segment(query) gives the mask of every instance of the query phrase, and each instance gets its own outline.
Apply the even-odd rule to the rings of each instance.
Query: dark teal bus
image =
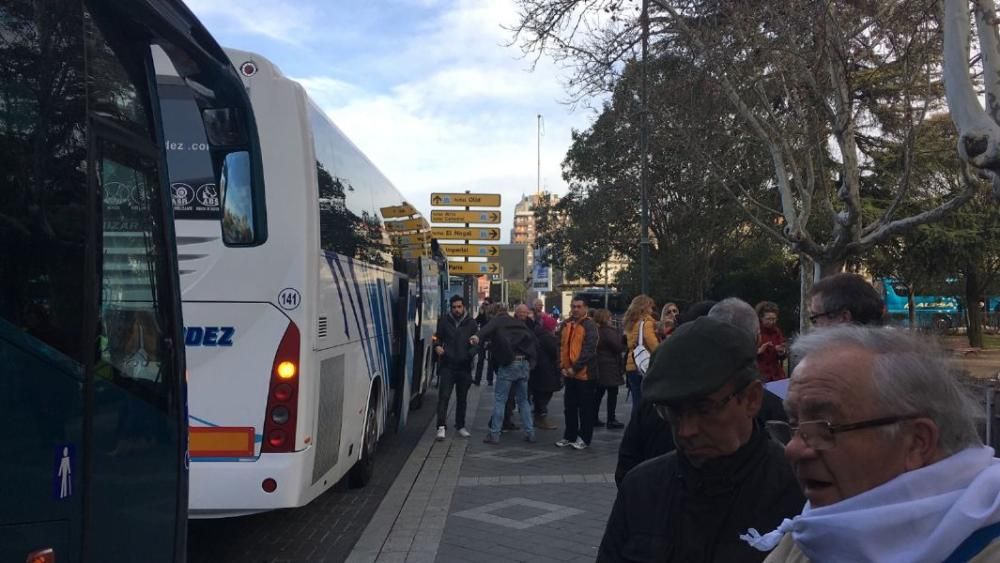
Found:
[[[161,121],[151,51],[162,48],[196,95],[227,218],[251,234],[245,242],[264,235],[263,218],[254,216],[254,201],[262,191],[257,133],[244,86],[225,55],[190,11],[178,0],[3,0],[0,4],[0,418],[5,444],[0,451],[0,562],[50,562],[183,561],[185,556],[188,483],[186,393],[177,263]]]

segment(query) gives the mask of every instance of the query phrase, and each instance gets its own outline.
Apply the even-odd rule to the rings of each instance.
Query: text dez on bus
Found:
[[[0,8],[0,233],[0,420],[6,430],[4,452],[0,457],[0,561],[175,561],[184,559],[188,489],[186,394],[179,291],[160,116],[150,55],[153,44],[183,63],[184,79],[197,93],[194,126],[204,133],[209,177],[223,176],[242,184],[222,193],[262,190],[256,133],[245,90],[221,49],[182,3],[172,0],[5,0]]]
[[[410,399],[426,389],[430,340],[440,302],[436,286],[423,289],[424,280],[437,280],[435,261],[396,258],[381,210],[405,204],[401,194],[308,97],[303,88],[258,54],[226,50],[247,88],[259,130],[265,179],[269,188],[259,210],[266,219],[266,236],[225,241],[218,236],[219,203],[192,94],[166,60],[156,59],[165,120],[186,333],[192,454],[190,512],[193,517],[218,517],[304,505],[349,473],[352,485],[364,485],[372,474],[377,443],[394,411],[403,423]]]

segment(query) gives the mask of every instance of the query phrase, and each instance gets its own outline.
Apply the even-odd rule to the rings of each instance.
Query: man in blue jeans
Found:
[[[536,361],[537,347],[536,338],[525,322],[530,311],[526,305],[518,305],[514,318],[508,314],[505,305],[498,303],[496,316],[474,336],[470,339],[471,343],[478,344],[482,341],[490,341],[491,358],[498,366],[495,387],[495,401],[494,412],[490,422],[490,431],[484,439],[485,444],[498,444],[506,403],[510,392],[513,388],[518,409],[522,417],[525,441],[535,442],[532,413],[527,398],[527,388],[530,371]]]

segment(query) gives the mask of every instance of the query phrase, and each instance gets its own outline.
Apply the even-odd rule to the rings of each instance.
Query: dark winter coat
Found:
[[[679,451],[651,459],[632,470],[621,485],[598,554],[598,563],[637,562],[699,563],[760,563],[768,555],[751,547],[738,537],[749,529],[773,531],[785,519],[801,513],[805,499],[780,446],[769,438],[756,426],[750,440],[733,455],[707,462],[700,468],[694,468]]]
[[[624,384],[624,361],[623,354],[625,350],[624,334],[612,326],[599,326],[598,332],[599,336],[597,351],[598,355],[597,359],[598,367],[598,383],[604,387],[616,387]]]
[[[541,392],[556,392],[562,388],[562,378],[558,364],[558,340],[554,333],[543,330],[540,326],[536,326],[534,331],[538,344],[538,355],[536,364],[530,373],[529,387],[532,391]]]
[[[523,356],[529,361],[529,365],[534,367],[537,360],[537,342],[533,332],[524,321],[519,320],[504,313],[493,318],[477,333],[481,342],[489,342],[491,355],[499,359],[500,355],[498,349],[500,342],[490,342],[494,340],[503,339],[505,344],[514,355]],[[498,363],[498,367],[504,367]]]
[[[467,313],[460,319],[455,319],[452,314],[446,313],[438,319],[436,331],[437,344],[443,347],[445,351],[443,358],[439,358],[440,365],[453,370],[465,372],[471,371],[473,359],[477,351],[476,347],[469,343],[470,338],[477,333],[477,324]]]

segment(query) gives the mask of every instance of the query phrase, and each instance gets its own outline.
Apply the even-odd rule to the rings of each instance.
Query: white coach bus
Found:
[[[225,50],[246,85],[257,123],[266,190],[238,203],[227,201],[212,179],[212,166],[192,93],[164,56],[156,59],[175,217],[188,368],[191,465],[190,510],[191,517],[222,517],[304,505],[346,476],[353,487],[365,485],[373,474],[378,438],[393,424],[404,425],[411,401],[418,402],[429,381],[431,337],[441,305],[438,268],[444,257],[405,259],[393,246],[385,221],[398,221],[404,197],[309,98],[303,88],[258,54]],[[220,209],[227,211],[220,232]]]

